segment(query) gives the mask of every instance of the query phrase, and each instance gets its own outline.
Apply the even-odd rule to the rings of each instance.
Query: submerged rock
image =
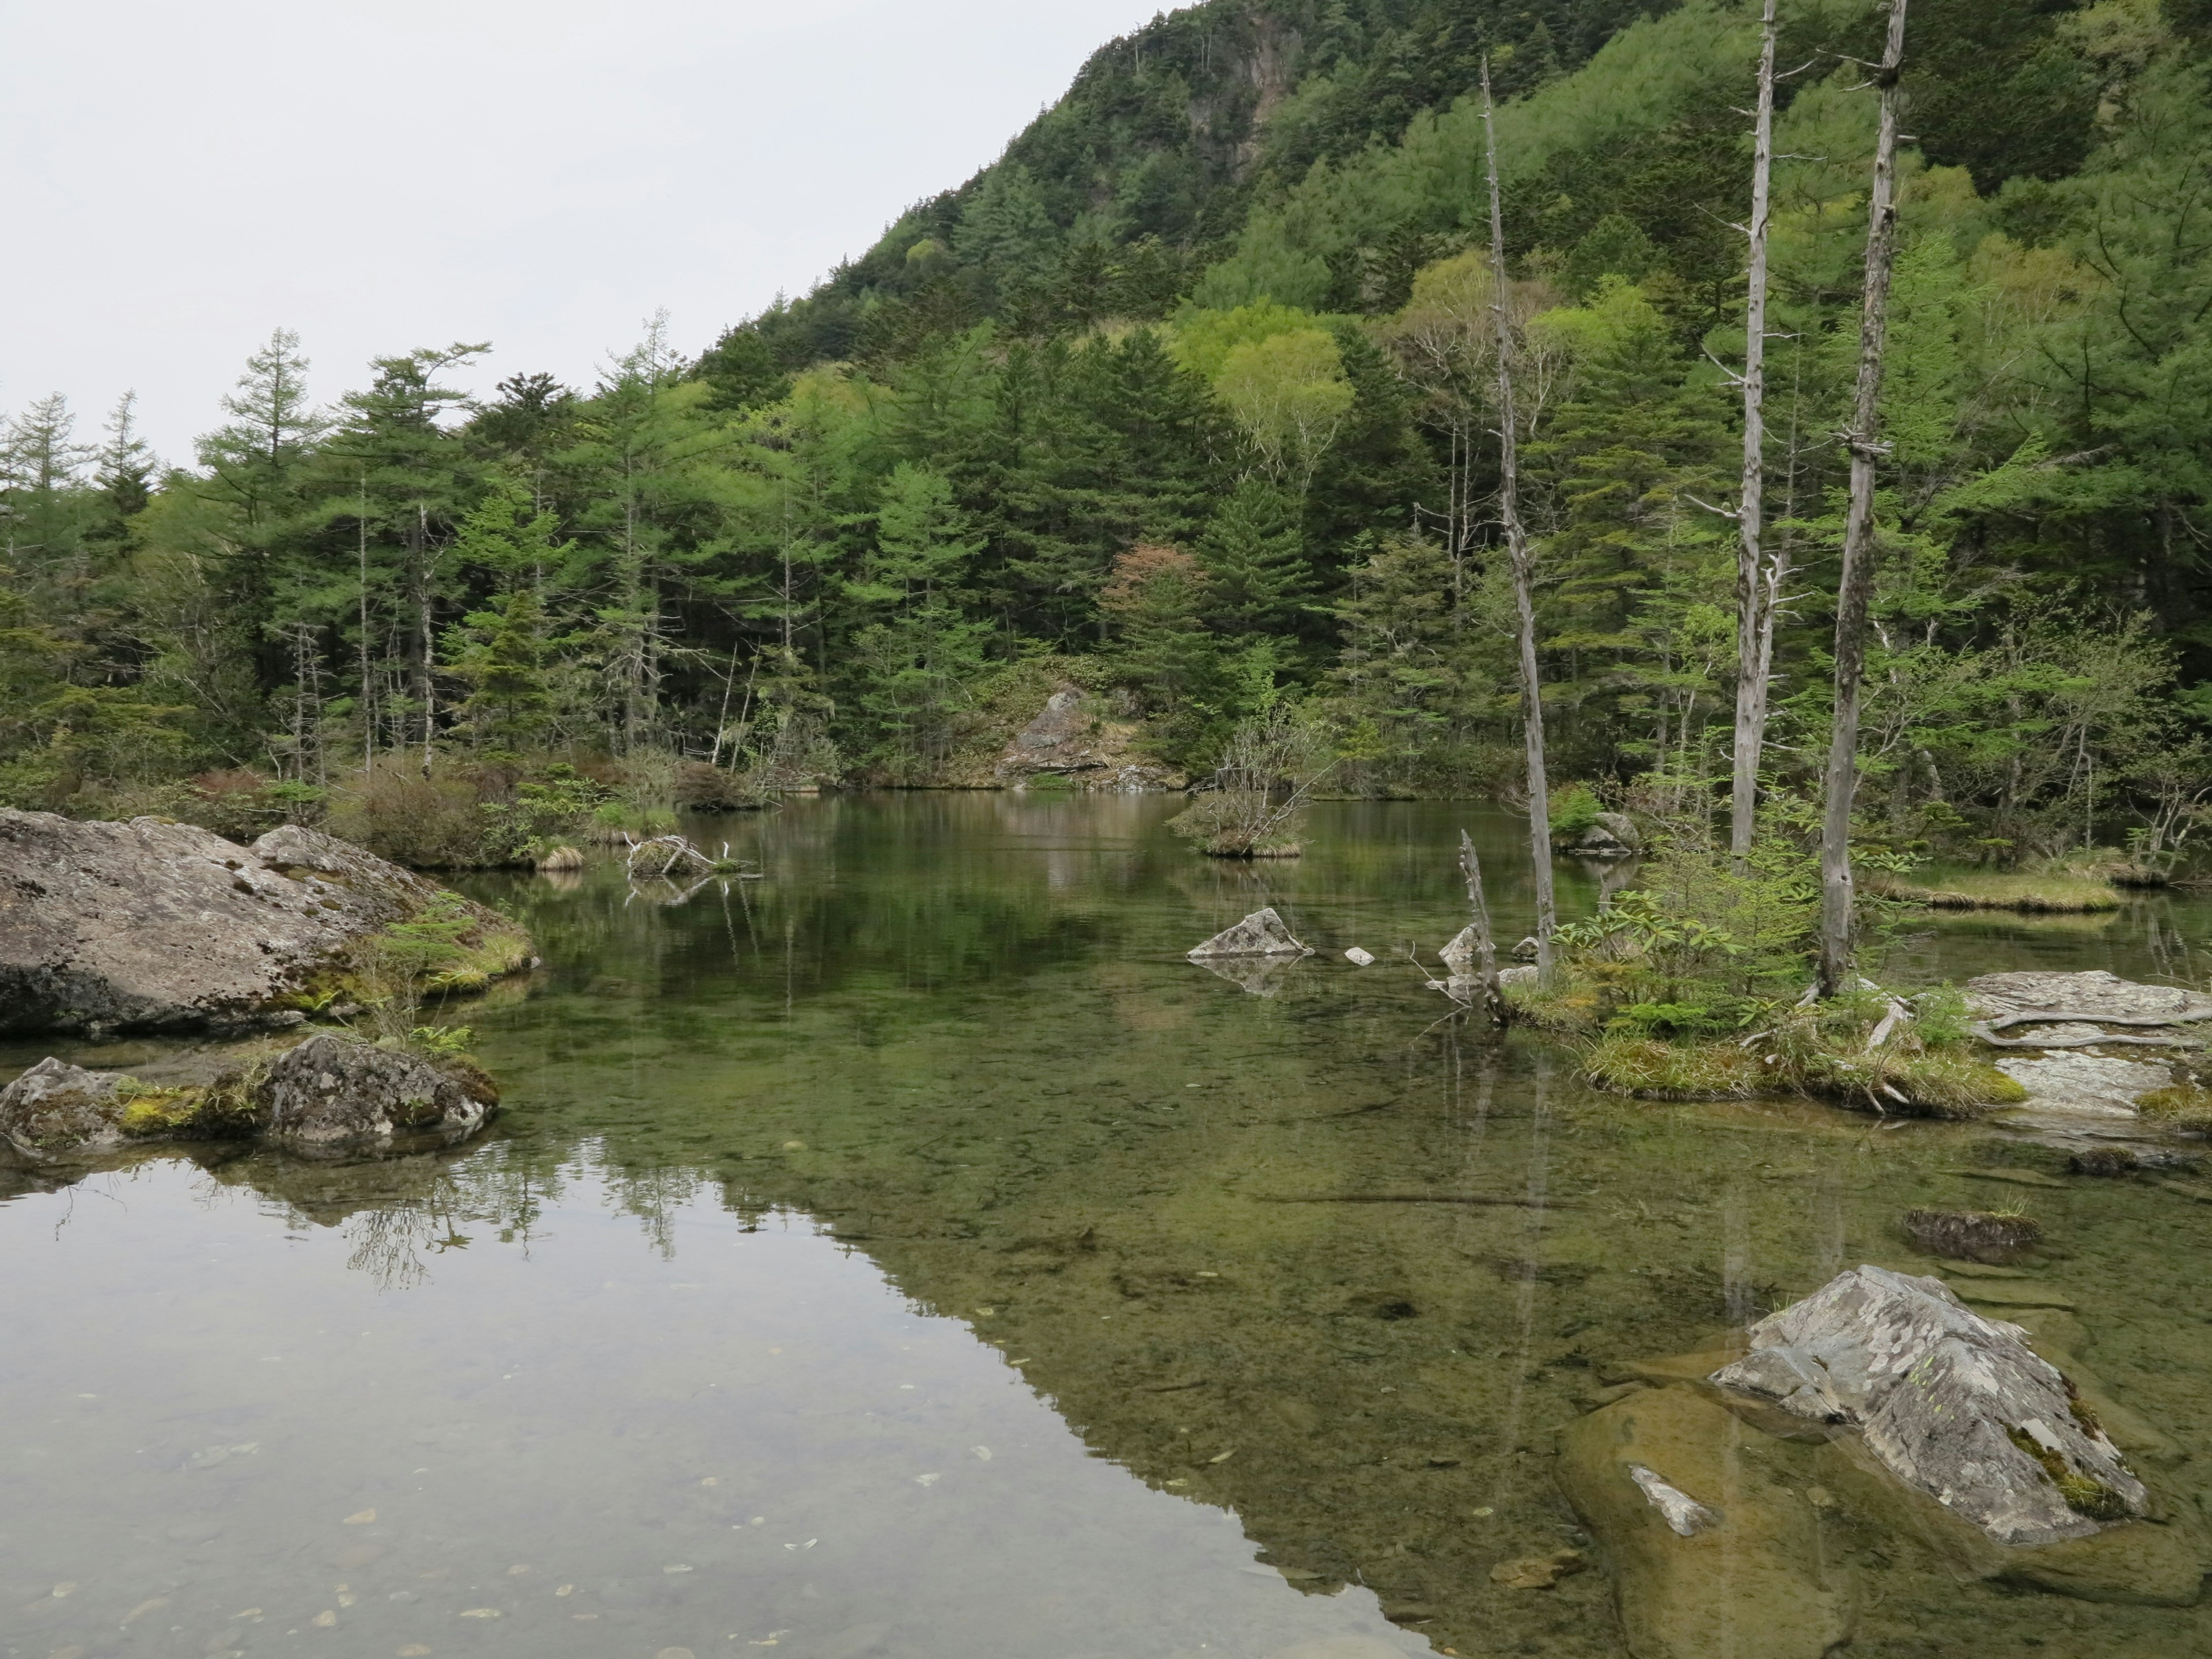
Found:
[[[1311,950],[1296,939],[1275,910],[1271,907],[1258,910],[1187,952],[1188,959],[1201,961],[1213,958],[1281,956],[1301,957],[1312,954]]]
[[[272,1061],[252,1088],[270,1136],[311,1150],[388,1141],[400,1130],[434,1134],[450,1142],[465,1138],[483,1124],[498,1107],[497,1086],[480,1069],[460,1059],[433,1059],[320,1033]]]
[[[2078,1408],[2067,1378],[2029,1347],[2019,1327],[1981,1317],[1940,1281],[1864,1265],[1841,1274],[1812,1296],[1752,1326],[1749,1353],[1711,1374],[1713,1384],[1770,1402],[1793,1416],[1857,1429],[1869,1452],[1898,1480],[1930,1496],[2000,1544],[2030,1545],[2082,1537],[2148,1511],[2148,1493],[2092,1417]]]
[[[78,822],[48,814],[0,811],[0,1033],[246,1029],[299,1021],[299,1011],[287,1006],[347,963],[352,947],[367,936],[441,905],[485,943],[486,972],[514,971],[529,964],[527,941],[513,924],[360,848],[312,830],[284,825],[245,848],[198,827],[145,817],[125,822]]]
[[[1686,1386],[1638,1390],[1574,1422],[1563,1436],[1559,1480],[1577,1513],[1601,1544],[1613,1574],[1626,1646],[1637,1659],[1711,1659],[1727,1652],[1764,1659],[1820,1659],[1850,1637],[1853,1600],[1844,1551],[1822,1547],[1823,1514],[1802,1495],[1805,1449],[1747,1430],[1725,1407]]]
[[[1928,1254],[1943,1259],[2002,1266],[2021,1258],[2040,1240],[2041,1225],[2028,1217],[1975,1211],[1948,1212],[1917,1209],[1906,1212],[1902,1220],[1907,1234]]]

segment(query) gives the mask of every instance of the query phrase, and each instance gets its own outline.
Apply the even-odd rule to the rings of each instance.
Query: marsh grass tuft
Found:
[[[1878,890],[1890,898],[1943,910],[1997,910],[2027,914],[2081,915],[2106,912],[2119,908],[2122,900],[2108,878],[2060,868],[2024,872],[1973,871],[1946,873],[1939,882],[1914,882],[1894,877],[1878,884]]]
[[[2137,1098],[2137,1109],[2143,1116],[2163,1121],[2176,1129],[2196,1133],[2212,1133],[2212,1090],[2192,1081],[2153,1091]]]

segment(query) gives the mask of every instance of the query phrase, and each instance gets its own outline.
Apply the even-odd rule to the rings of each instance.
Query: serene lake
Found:
[[[508,1092],[494,1132],[451,1156],[349,1165],[161,1154],[64,1186],[0,1170],[0,1655],[599,1656],[784,1654],[794,1659],[1378,1659],[1395,1653],[1620,1655],[1603,1572],[1528,1591],[1492,1583],[1493,1565],[1584,1542],[1550,1470],[1558,1430],[1588,1408],[1608,1361],[1687,1351],[1863,1260],[1927,1271],[1897,1229],[1904,1208],[2026,1200],[2049,1234],[2036,1278],[2076,1304],[2070,1340],[2117,1398],[2175,1441],[2167,1484],[2190,1494],[2212,1413],[2212,1206],[2141,1180],[1992,1183],[1989,1173],[2062,1171],[2058,1153],[1987,1127],[1878,1121],[1811,1104],[1657,1106],[1589,1092],[1557,1043],[1467,1032],[1424,982],[1464,908],[1453,856],[1462,823],[1484,846],[1507,939],[1528,925],[1526,851],[1502,814],[1443,802],[1322,806],[1304,860],[1236,868],[1199,860],[1161,827],[1180,803],[1159,798],[915,794],[826,798],[690,828],[759,862],[764,879],[629,890],[617,869],[459,883],[526,918],[546,959],[532,979],[453,1011]],[[1906,1546],[1864,1553],[1856,1655],[2186,1656],[2212,1651],[2212,1611],[2108,1607],[1954,1580]],[[2203,973],[2212,906],[2160,895],[2094,921],[1931,922],[1892,965],[1923,978],[2041,964],[2170,979]],[[1321,951],[1249,992],[1181,953],[1263,902]],[[55,1050],[125,1069],[159,1060],[156,1044]],[[1594,908],[1598,873],[1562,865],[1563,909]],[[0,1049],[0,1079],[48,1049]]]

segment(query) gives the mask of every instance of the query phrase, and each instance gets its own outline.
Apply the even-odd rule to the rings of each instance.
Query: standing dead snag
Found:
[[[1527,757],[1529,823],[1535,887],[1537,963],[1540,981],[1550,982],[1556,917],[1552,866],[1544,725],[1536,647],[1531,550],[1518,508],[1517,425],[1511,372],[1513,354],[1492,100],[1486,55],[1482,72],[1491,236],[1501,465],[1500,514],[1506,537],[1516,604],[1519,665]]]
[[[1818,988],[1823,996],[1837,995],[1850,981],[1854,890],[1850,857],[1850,837],[1856,780],[1856,750],[1874,569],[1875,467],[1888,448],[1879,441],[1879,406],[1897,219],[1894,173],[1906,0],[1892,0],[1884,58],[1875,77],[1881,100],[1866,247],[1861,345],[1852,425],[1843,435],[1850,457],[1849,503],[1837,609],[1834,653],[1834,709],[1826,776],[1820,853],[1821,901]]]
[[[1504,1008],[1499,988],[1494,944],[1479,858],[1470,836],[1462,829],[1461,865],[1465,878],[1472,916],[1471,927],[1476,951],[1481,1011],[1493,1021],[1503,1021]]]
[[[1776,607],[1784,574],[1780,549],[1769,564],[1763,561],[1763,403],[1777,33],[1777,0],[1765,0],[1756,111],[1751,217],[1746,228],[1749,243],[1745,359],[1741,380],[1744,414],[1742,471],[1738,509],[1737,633],[1738,672],[1734,736],[1730,848],[1740,866],[1749,854],[1755,830],[1756,791],[1770,694]]]

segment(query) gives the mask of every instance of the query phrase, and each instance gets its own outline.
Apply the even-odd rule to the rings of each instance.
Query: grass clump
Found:
[[[1649,1100],[1747,1099],[1765,1091],[1770,1081],[1759,1060],[1733,1041],[1666,1041],[1621,1030],[1607,1030],[1584,1050],[1583,1068],[1584,1078],[1601,1089]]]
[[[259,1120],[243,1073],[228,1073],[207,1087],[151,1085],[127,1076],[118,1080],[114,1095],[120,1107],[118,1123],[125,1133],[136,1139],[234,1139],[252,1133]]]
[[[2142,1115],[2163,1121],[2174,1128],[2191,1133],[2212,1133],[2212,1090],[2192,1081],[2149,1091],[2137,1099],[2136,1105]]]
[[[2075,1470],[2057,1451],[2044,1447],[2021,1428],[2008,1427],[2008,1437],[2014,1446],[2038,1464],[2050,1478],[2069,1509],[2091,1519],[2105,1522],[2125,1521],[2134,1513],[2120,1493],[2101,1481]]]
[[[2122,900],[2109,879],[2100,875],[2054,867],[2027,872],[1974,871],[1947,872],[1939,881],[1911,882],[1893,877],[1881,884],[1881,891],[1892,898],[1946,910],[2000,910],[2027,914],[2078,915],[2106,912],[2118,908]]]

